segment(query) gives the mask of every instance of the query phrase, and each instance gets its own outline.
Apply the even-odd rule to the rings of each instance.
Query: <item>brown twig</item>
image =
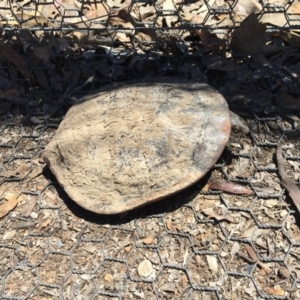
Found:
[[[245,244],[245,246],[244,244],[246,250],[248,254],[254,262],[255,262],[262,268],[268,272],[272,271],[271,270],[267,265],[260,261],[258,257],[253,249],[250,245]]]
[[[277,148],[276,155],[278,167],[279,175],[281,179],[281,183],[286,190],[288,191],[291,198],[298,211],[299,213],[300,211],[300,190],[293,180],[288,176],[285,170],[284,164],[284,160],[282,154],[282,148],[280,144]]]

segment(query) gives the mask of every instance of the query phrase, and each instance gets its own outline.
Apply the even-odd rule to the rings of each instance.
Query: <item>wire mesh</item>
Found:
[[[0,77],[1,98],[6,100],[1,103],[0,144],[0,180],[1,206],[8,199],[16,199],[16,207],[0,220],[1,251],[0,270],[0,298],[5,299],[240,299],[300,299],[300,239],[299,222],[278,177],[274,154],[278,144],[285,143],[284,154],[287,172],[299,182],[300,147],[299,142],[299,107],[295,101],[299,95],[299,53],[300,1],[207,1],[113,1],[29,0],[25,1],[0,1],[1,30]],[[233,135],[225,151],[209,176],[249,186],[255,195],[239,196],[205,189],[203,182],[159,203],[118,216],[100,216],[84,210],[69,199],[48,170],[43,168],[39,158],[77,93],[83,93],[111,82],[167,75],[179,76],[208,82],[225,96],[231,108],[245,118],[251,133],[240,136]],[[232,34],[252,12],[265,27],[263,58],[256,53],[235,53]]]

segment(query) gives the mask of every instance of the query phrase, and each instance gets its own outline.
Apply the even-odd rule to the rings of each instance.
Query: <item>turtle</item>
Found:
[[[162,199],[174,194],[198,182],[212,167],[221,155],[228,141],[231,129],[230,112],[225,98],[216,90],[207,84],[191,80],[169,77],[161,79],[142,80],[108,85],[79,98],[68,111],[52,139],[43,152],[42,157],[69,197],[86,210],[105,215],[119,214]]]

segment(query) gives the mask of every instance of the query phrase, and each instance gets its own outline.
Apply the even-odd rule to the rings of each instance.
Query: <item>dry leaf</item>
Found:
[[[43,4],[41,12],[41,15],[47,19],[51,20],[55,20],[56,22],[52,24],[57,26],[54,27],[60,26],[62,22],[66,23],[77,23],[82,21],[82,17],[79,17],[79,13],[78,12],[75,8],[74,1],[72,0],[55,0],[51,2],[47,2],[47,4]]]
[[[1,204],[0,207],[0,218],[4,217],[6,215],[15,208],[18,203],[17,194],[11,193],[6,193],[5,199],[7,200]]]
[[[118,19],[120,23],[119,26],[122,23],[128,23],[135,24],[135,22],[133,18],[128,11],[128,9],[126,8],[122,9],[121,9],[115,12],[113,12],[112,11],[111,16],[108,22],[110,22],[111,19]],[[131,27],[128,28],[134,28],[134,26],[132,25],[127,25]],[[118,24],[117,22],[116,25]]]
[[[5,182],[0,185],[0,197],[4,199],[6,199],[6,198],[9,193],[20,194],[21,191],[18,182]]]
[[[48,191],[44,194],[53,202],[53,204],[57,205],[58,203],[57,199],[57,195],[50,191]]]
[[[15,208],[18,203],[19,202],[24,200],[24,196],[21,194],[20,196],[20,188],[18,183],[16,182],[6,182],[8,183],[3,183],[0,187],[0,196],[3,202],[0,206],[0,218],[4,217],[6,215],[12,210]]]
[[[17,20],[22,20],[22,27],[23,29],[30,28],[37,26],[47,26],[47,20],[42,16],[40,16],[39,12],[33,9],[32,11],[29,10],[25,12],[25,10],[23,10],[20,12],[15,12],[15,17],[18,19],[6,21],[8,22],[5,23],[7,24],[18,27],[20,26],[20,21]]]
[[[122,19],[118,17],[114,17],[109,19],[109,23],[114,26],[119,26],[125,28],[130,28],[134,29],[133,23],[132,25],[130,22],[127,22]]]
[[[0,98],[6,100],[12,101],[12,102],[20,104],[25,103],[26,100],[20,96],[21,94],[22,93],[18,90],[14,88],[10,89],[5,91],[0,89]]]
[[[132,0],[118,1],[108,0],[104,1],[107,3],[109,7],[119,8],[121,10],[126,9],[132,4]]]
[[[218,51],[218,47],[216,48],[210,44],[208,36],[209,36],[209,33],[207,29],[197,29],[196,32],[198,35],[202,43],[205,50],[214,50]]]
[[[31,84],[35,84],[36,82],[31,73],[31,70],[24,59],[22,58],[20,54],[11,47],[4,43],[0,41],[0,58],[3,60],[8,61],[14,65],[19,72],[23,75],[24,79],[30,79]]]
[[[287,21],[285,15],[281,13],[264,13],[260,19],[260,22],[267,25],[272,25],[276,26],[281,27],[287,26]]]
[[[182,229],[182,224],[177,224],[173,226],[173,230],[176,229],[177,231],[181,231]]]
[[[284,110],[296,110],[298,109],[300,104],[300,100],[299,97],[296,97],[288,93],[282,92],[280,92],[277,97],[277,101],[279,106]]]
[[[296,17],[292,18],[294,19],[293,21],[290,15],[289,19],[289,23],[287,20],[286,14],[279,10],[277,13],[271,12],[273,13],[267,13],[265,12],[260,20],[263,24],[268,24],[280,27],[290,27],[290,25],[298,25],[297,21],[298,22],[299,22]],[[299,15],[300,13],[300,2],[298,1],[293,1],[292,5],[291,5],[287,11],[287,14],[292,14]],[[242,1],[246,1],[248,0],[244,0]],[[282,4],[286,4],[286,2]]]
[[[40,165],[42,166],[39,166],[33,170],[32,171],[27,177],[25,183],[24,181],[24,186],[27,187],[28,187],[29,183],[35,178],[41,175],[42,175],[43,171],[44,165]]]
[[[286,41],[291,47],[295,47],[296,48],[300,47],[300,36],[298,32],[294,31],[282,31],[284,32],[283,36]]]
[[[255,252],[251,246],[247,244],[244,245],[244,246],[248,254],[254,262],[255,262],[262,268],[266,271],[269,272],[271,272],[271,270],[267,265],[260,261]]]
[[[234,7],[234,12],[238,13],[236,14],[241,14],[245,16],[247,16],[254,13],[258,13],[261,12],[262,8],[261,4],[259,4],[259,1],[255,0],[239,0]]]
[[[256,225],[252,227],[243,232],[239,237],[242,238],[251,238],[254,232],[258,227]]]
[[[269,288],[269,294],[270,294],[274,296],[283,296],[285,295],[285,291],[283,289],[279,289]]]
[[[149,32],[149,35],[144,32],[137,32],[136,36],[134,36],[138,39],[136,40],[142,41],[149,42],[153,41],[153,39],[150,34]]]
[[[21,176],[24,177],[24,176],[27,172],[28,171],[28,167],[26,163],[24,162],[22,162],[18,168],[18,174],[19,172]]]
[[[197,24],[202,24],[204,20],[201,16],[190,13],[186,14],[183,15],[183,20],[192,24],[196,23]]]
[[[48,226],[51,222],[51,219],[49,218],[45,220],[40,226],[40,228],[44,228]]]
[[[248,17],[243,20],[239,28],[234,31],[232,35],[231,46],[233,51],[237,53],[256,54],[262,52],[265,40],[265,36],[266,26],[258,21],[258,16],[254,14],[250,14]]]
[[[174,4],[173,0],[164,0],[163,3],[163,10],[176,11],[178,11],[177,10]],[[178,17],[173,15],[174,16],[170,15],[172,16],[166,16],[164,17],[166,21],[168,27],[173,27],[175,22],[176,22]]]
[[[217,220],[218,221],[224,221],[222,220],[227,221],[233,223],[239,223],[239,221],[235,221],[229,217],[217,215],[214,211],[214,208],[212,207],[210,208],[209,208],[202,210],[203,213],[209,217],[207,218],[213,218]]]
[[[231,182],[227,182],[223,181],[225,182],[209,182],[209,185],[210,189],[219,190],[230,193],[238,195],[242,195],[245,196],[253,194],[253,191],[239,184]]]
[[[21,213],[22,216],[27,218],[28,217],[29,217],[33,210],[33,209],[37,202],[37,197],[32,197],[29,195],[28,195],[26,200],[25,205],[22,212]]]
[[[172,225],[172,221],[169,219],[167,219],[166,222],[166,226],[168,230],[172,230],[173,229]]]
[[[280,202],[276,199],[271,199],[269,200],[265,200],[263,204],[265,206],[269,208],[273,208],[273,207],[278,205],[279,203]]]
[[[207,182],[204,187],[203,186],[202,191],[207,192],[209,191],[209,185]],[[201,196],[200,194],[199,196]]]
[[[18,168],[14,170],[10,170],[4,171],[0,173],[0,177],[4,177],[9,178],[11,177],[22,178],[26,175],[28,168],[26,163],[22,163]]]
[[[32,47],[28,46],[26,50],[26,56],[29,61],[32,68],[32,71],[37,81],[43,89],[49,90],[49,85],[48,80],[43,70],[39,64],[38,61],[37,57],[36,57]]]
[[[24,87],[23,87],[19,84],[16,83],[11,80],[8,79],[3,76],[0,75],[1,89],[2,87],[5,91],[11,89],[9,88],[14,88],[18,90],[22,93],[26,92],[25,91]]]
[[[126,33],[123,33],[119,32],[115,34],[115,40],[119,41],[123,43],[129,43],[131,39],[131,36]],[[133,32],[132,34],[134,34]]]
[[[205,63],[208,69],[213,70],[218,70],[227,72],[236,71],[240,69],[241,67],[240,65],[231,60],[226,59],[221,56],[216,54],[211,54],[213,55],[205,55],[204,58]]]
[[[82,3],[78,3],[78,0],[75,0],[75,3],[78,8],[82,9],[83,14],[89,19],[97,19],[97,21],[103,21],[107,19],[108,14],[110,10],[107,4],[103,2],[99,3],[99,2],[94,4],[94,3],[90,2],[92,3],[87,2],[83,6]]]

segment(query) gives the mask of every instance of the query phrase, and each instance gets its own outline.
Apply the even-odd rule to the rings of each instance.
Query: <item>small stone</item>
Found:
[[[283,267],[279,269],[278,268],[278,273],[277,273],[279,277],[281,277],[283,279],[288,279],[290,277],[291,273],[287,268]]]
[[[90,275],[92,274],[84,274],[80,275],[81,278],[86,281],[90,280],[92,276]]]
[[[220,255],[221,257],[225,257],[228,256],[228,253],[224,251],[221,251]]]
[[[124,248],[125,252],[128,253],[130,252],[131,248],[131,246],[128,246]]]
[[[154,277],[155,275],[155,271],[152,266],[151,262],[148,260],[144,260],[139,264],[137,269],[139,276],[144,277]]]
[[[30,215],[31,218],[36,219],[38,218],[38,214],[36,212],[32,212]]]
[[[280,217],[282,217],[282,218],[286,216],[288,214],[287,210],[283,209],[280,213]]]
[[[143,242],[144,244],[148,245],[153,244],[154,239],[152,237],[148,237],[144,239]]]
[[[9,240],[13,238],[16,233],[16,230],[13,230],[9,231],[5,232],[5,233],[2,238],[2,240]]]
[[[106,275],[105,273],[104,280],[109,283],[112,281],[112,275],[108,273]]]

